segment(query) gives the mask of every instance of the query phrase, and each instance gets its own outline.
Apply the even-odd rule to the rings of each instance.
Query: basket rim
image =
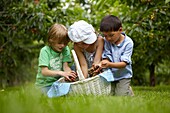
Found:
[[[97,75],[96,76],[87,78],[85,79],[73,82],[63,82],[66,83],[70,83],[71,85],[75,84],[88,82],[98,78],[101,76]],[[60,81],[65,78],[63,77],[58,80],[59,81]]]

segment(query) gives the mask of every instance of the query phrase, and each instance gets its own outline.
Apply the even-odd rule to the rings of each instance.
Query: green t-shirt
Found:
[[[71,58],[70,51],[69,47],[67,46],[61,51],[63,52],[56,52],[51,49],[51,47],[47,46],[43,47],[40,51],[39,57],[38,72],[36,78],[36,83],[34,83],[38,86],[43,87],[52,85],[52,83],[59,79],[62,76],[53,77],[43,76],[41,73],[41,66],[46,66],[50,69],[48,70],[63,70],[63,63],[66,62],[71,62]]]

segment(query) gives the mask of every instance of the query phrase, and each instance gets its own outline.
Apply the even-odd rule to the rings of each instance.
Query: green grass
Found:
[[[154,87],[133,87],[135,95],[134,97],[102,96],[67,96],[55,98],[48,98],[40,93],[34,86],[35,85],[27,85],[22,87],[14,88],[10,88],[3,90],[0,91],[0,113],[170,113],[170,86],[159,86],[152,88]]]

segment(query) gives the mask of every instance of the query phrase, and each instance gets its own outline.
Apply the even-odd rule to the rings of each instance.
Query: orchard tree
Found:
[[[41,47],[45,45],[46,40],[46,36],[49,28],[53,23],[57,22],[66,25],[67,28],[75,21],[82,19],[90,23],[95,27],[96,31],[99,31],[100,22],[103,17],[108,14],[112,14],[118,16],[122,20],[124,31],[133,39],[135,44],[134,48],[134,52],[132,58],[133,62],[134,80],[136,84],[140,85],[146,83],[145,78],[147,70],[149,70],[150,76],[150,85],[153,86],[155,85],[155,67],[163,61],[168,61],[170,58],[169,48],[170,44],[169,34],[169,28],[170,24],[169,19],[170,15],[169,10],[169,0],[164,1],[154,0],[118,0],[116,1],[110,0],[55,0],[1,0],[0,3],[0,70],[0,86],[4,87],[7,85],[12,85],[25,82],[31,80],[29,79],[36,76],[35,68],[38,66],[32,63],[38,56],[39,51]]]
[[[36,74],[35,70],[37,66],[32,63],[36,57],[38,58],[39,51],[41,47],[45,45],[48,30],[51,25],[55,23],[60,23],[68,27],[71,24],[75,21],[86,16],[85,12],[80,5],[84,3],[83,1],[77,1],[73,2],[72,0],[66,2],[62,2],[62,0],[12,0],[1,0],[0,3],[0,60],[0,87],[4,87],[22,83],[29,81],[33,78],[35,79]]]
[[[121,0],[121,1],[129,6],[130,10],[131,11],[127,12],[123,20],[126,26],[126,31],[133,39],[135,43],[133,59],[135,69],[134,76],[141,78],[146,71],[149,70],[150,78],[150,86],[155,86],[156,82],[155,67],[160,63],[165,60],[169,60],[170,58],[170,52],[169,54],[170,48],[169,49],[170,43],[170,36],[167,34],[170,34],[170,20],[169,22],[170,14],[170,5],[168,1],[158,0],[130,0],[132,1],[125,0]]]

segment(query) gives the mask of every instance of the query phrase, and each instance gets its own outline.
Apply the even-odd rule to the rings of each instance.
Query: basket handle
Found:
[[[83,75],[82,71],[80,67],[78,59],[76,54],[74,50],[71,50],[73,57],[76,67],[76,69],[78,76],[79,80],[84,80],[85,78]]]

